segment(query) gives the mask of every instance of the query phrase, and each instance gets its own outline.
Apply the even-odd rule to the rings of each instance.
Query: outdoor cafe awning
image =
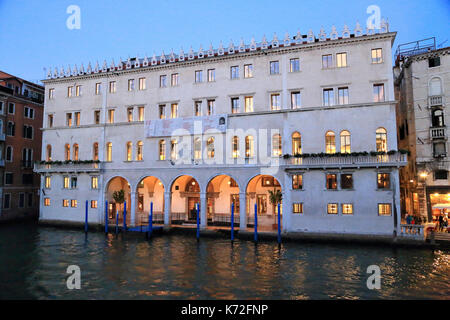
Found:
[[[450,209],[450,203],[440,203],[433,205],[432,208],[435,209]]]

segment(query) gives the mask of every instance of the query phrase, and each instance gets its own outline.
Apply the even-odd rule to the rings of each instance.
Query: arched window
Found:
[[[327,154],[331,154],[336,153],[335,134],[333,131],[328,131],[326,134],[325,138],[326,146],[326,152]]]
[[[202,146],[201,139],[198,137],[194,139],[194,159],[201,159],[202,155]]]
[[[238,158],[239,156],[239,140],[238,136],[233,136],[232,141],[232,157],[234,158]]]
[[[387,133],[386,129],[382,128],[378,128],[376,131],[376,146],[377,152],[387,152]]]
[[[70,160],[71,156],[70,150],[70,146],[69,144],[65,144],[65,159],[66,161]]]
[[[300,133],[296,132],[295,131],[292,135],[292,155],[302,154],[301,140],[301,136]]]
[[[282,152],[282,139],[280,134],[274,134],[272,137],[272,155],[275,156],[281,156]]]
[[[432,113],[432,126],[435,127],[442,127],[445,125],[444,122],[444,114],[443,110],[439,109],[435,109]]]
[[[171,139],[171,159],[173,160],[177,160],[178,158],[178,144],[177,140],[173,139],[172,141]]]
[[[46,161],[52,161],[52,149],[51,145],[47,145],[46,148]]]
[[[75,143],[73,146],[73,160],[77,161],[78,159],[79,161],[79,148],[78,144]]]
[[[136,160],[138,161],[142,161],[143,159],[143,143],[142,141],[138,141],[136,147],[137,145],[136,156]]]
[[[112,160],[112,143],[110,142],[109,141],[106,145],[106,161],[111,162]]]
[[[214,137],[209,137],[207,140],[206,147],[207,145],[207,158],[210,159],[214,158],[215,153],[214,142]]]
[[[253,136],[246,136],[245,141],[245,154],[246,158],[249,158],[254,156],[254,141]]]
[[[432,78],[429,84],[429,94],[430,96],[434,96],[441,95],[442,93],[442,89],[441,82],[440,78]]]
[[[343,130],[340,134],[340,152],[343,153],[351,153],[351,136],[349,131],[345,130]]]
[[[132,161],[132,142],[127,142],[126,147],[126,161]]]
[[[159,143],[159,160],[165,160],[165,140],[160,140]]]
[[[98,143],[96,141],[93,145],[93,160],[95,160],[95,161],[99,159],[98,147]]]
[[[7,135],[10,136],[14,136],[15,134],[15,126],[14,122],[9,121],[7,125]]]

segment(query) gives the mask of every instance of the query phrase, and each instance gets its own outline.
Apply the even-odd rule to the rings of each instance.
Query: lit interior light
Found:
[[[426,178],[428,175],[428,173],[424,171],[422,172],[418,175],[422,178]]]

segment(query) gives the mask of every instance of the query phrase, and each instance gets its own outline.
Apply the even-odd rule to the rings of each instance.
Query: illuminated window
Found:
[[[98,176],[91,176],[91,188],[94,189],[98,189]]]
[[[178,105],[177,103],[173,103],[172,105],[171,103],[171,118],[177,118],[178,116]]]
[[[99,158],[98,148],[98,144],[96,141],[93,145],[93,160],[98,160]]]
[[[136,158],[137,161],[142,161],[143,159],[143,143],[142,141],[138,141],[137,143]]]
[[[50,206],[50,198],[44,198],[44,206]]]
[[[72,126],[72,113],[66,113],[66,126],[70,126],[68,127]]]
[[[387,203],[381,203],[379,204],[378,205],[378,215],[381,216],[391,216],[391,204]]]
[[[109,92],[111,93],[115,93],[116,91],[116,83],[115,81],[111,81],[110,83],[109,81]]]
[[[274,134],[272,137],[272,156],[273,156],[277,157],[282,155],[282,139],[280,134]]]
[[[171,76],[171,86],[177,86],[179,83],[179,74],[177,73],[173,74]]]
[[[300,71],[300,62],[298,58],[292,58],[294,59],[290,59],[290,72],[296,72]]]
[[[194,116],[197,116],[198,117],[202,115],[202,101],[195,101],[194,104]]]
[[[383,62],[382,55],[382,49],[380,48],[376,48],[378,49],[373,49],[371,50],[371,54],[372,64],[378,64]]]
[[[337,53],[336,56],[337,68],[347,67],[347,53]]]
[[[77,85],[76,88],[76,96],[81,96],[82,94],[82,87],[81,85]]]
[[[70,160],[71,156],[70,151],[70,146],[71,145],[67,144],[65,146],[65,159],[66,161]]]
[[[338,214],[338,204],[336,203],[329,203],[327,206],[327,213],[330,214]]]
[[[132,142],[127,142],[126,147],[126,161],[132,161]]]
[[[159,143],[159,160],[165,160],[165,140],[160,140]]]
[[[341,149],[340,152],[343,153],[351,153],[351,144],[350,140],[351,136],[350,137],[350,132],[346,130],[345,130],[341,132],[340,137],[340,145]]]
[[[71,207],[72,207],[76,208],[77,206],[77,200],[72,199],[71,202]]]
[[[51,177],[49,176],[45,176],[45,187],[46,189],[50,189],[51,187]]]
[[[63,207],[69,207],[69,200],[67,199],[63,199]]]
[[[96,95],[100,95],[101,93],[101,83],[96,83],[95,86],[95,93]]]
[[[159,105],[159,118],[161,119],[165,119],[165,107],[167,106],[163,105]]]
[[[327,174],[326,177],[326,188],[329,190],[336,190],[337,188],[337,174]]]
[[[215,100],[208,100],[207,103],[207,115],[213,115],[215,111]]]
[[[245,139],[245,154],[246,158],[250,158],[254,156],[254,141],[253,136],[246,136]]]
[[[322,55],[322,68],[324,69],[331,68],[333,67],[332,62],[332,55],[330,54],[326,55]]]
[[[323,106],[333,106],[334,104],[334,89],[330,88],[326,89],[323,89]]]
[[[291,107],[292,109],[296,109],[300,107],[301,107],[301,94],[298,90],[297,92],[291,92]]]
[[[177,149],[178,144],[177,140],[171,140],[171,159],[173,160],[177,160],[178,158],[178,147]]]
[[[303,203],[293,203],[293,213],[296,214],[303,214]]]
[[[146,78],[139,78],[139,90],[145,90],[146,88]]]
[[[349,96],[348,87],[340,87],[342,88],[338,88],[338,104],[342,105],[344,104],[348,104],[349,102]]]
[[[376,148],[377,152],[387,152],[387,133],[386,129],[382,128],[378,128],[376,131]]]
[[[51,161],[52,157],[52,149],[51,145],[47,145],[46,150],[46,161]],[[8,156],[7,159],[8,161]]]
[[[202,157],[202,144],[201,139],[197,137],[197,138],[194,139],[194,159],[201,159]]]
[[[244,78],[252,78],[253,76],[253,65],[251,64],[247,64],[245,65],[244,66]]]
[[[325,138],[326,146],[326,152],[327,154],[331,154],[336,153],[335,136],[334,132],[330,131],[329,130],[326,134]]]
[[[128,109],[127,107],[127,118],[128,122],[132,122],[133,120],[133,112],[134,108],[133,107],[129,107]]]
[[[302,154],[301,140],[301,136],[300,133],[296,132],[295,131],[292,135],[292,155],[298,155]]]
[[[109,109],[108,112],[108,120],[110,124],[114,123],[114,119],[115,111],[114,109]]]
[[[213,159],[215,155],[214,138],[215,137],[211,137],[207,139],[206,148],[207,146],[207,155],[208,159]]]
[[[245,112],[253,112],[253,98],[252,96],[249,96],[245,97]]]
[[[63,188],[65,189],[69,189],[70,185],[70,178],[68,176],[64,176],[63,179]]]
[[[238,136],[233,136],[232,141],[232,157],[234,158],[238,158],[239,156],[239,140]]]
[[[390,187],[390,174],[388,173],[378,173],[377,176],[377,185],[378,189],[389,189]]]
[[[79,148],[78,144],[74,144],[73,147],[73,160],[78,161],[79,159]]]
[[[345,215],[353,215],[353,204],[344,203],[346,204],[342,204],[342,214]]]
[[[106,145],[106,160],[107,162],[111,162],[112,160],[112,143],[110,142],[109,141]]]
[[[144,121],[144,108],[145,107],[142,106],[138,107],[138,121]]]
[[[374,84],[373,87],[373,98],[374,102],[381,102],[385,101],[384,86],[384,84]]]
[[[73,86],[69,86],[67,92],[67,97],[72,97],[73,95]]]
[[[301,174],[295,174],[293,175],[292,176],[292,189],[296,190],[300,190],[302,189],[303,181],[303,175]]]
[[[281,109],[280,94],[271,94],[271,110],[279,110]]]
[[[341,174],[341,189],[353,189],[353,175],[351,174]]]
[[[98,204],[97,200],[91,200],[91,208],[95,209],[98,208]]]

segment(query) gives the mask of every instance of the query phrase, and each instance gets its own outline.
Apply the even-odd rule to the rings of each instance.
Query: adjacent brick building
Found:
[[[40,159],[42,138],[41,129],[43,118],[44,87],[0,71],[0,174],[2,178],[0,182],[0,194],[1,198],[0,221],[37,216],[39,211],[39,176],[33,173],[33,167],[34,161]]]

